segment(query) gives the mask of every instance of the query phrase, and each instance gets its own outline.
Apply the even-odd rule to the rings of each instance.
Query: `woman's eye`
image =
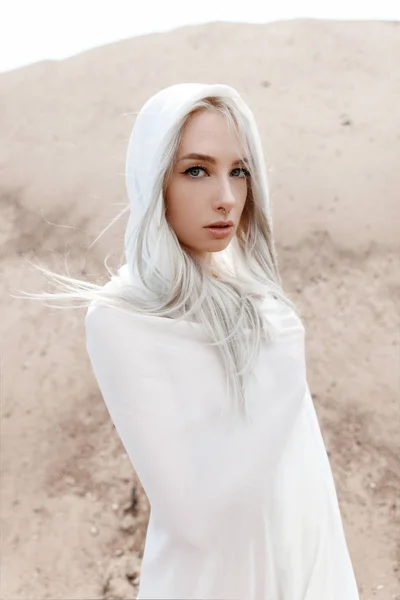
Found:
[[[245,178],[250,176],[250,174],[248,170],[244,168],[237,168],[233,170],[232,173],[237,172],[238,172],[242,175],[241,176]]]
[[[195,174],[202,171],[205,172],[205,169],[201,167],[197,166],[193,166],[195,167],[191,167],[184,172],[186,174],[188,174],[194,178],[200,178]]]

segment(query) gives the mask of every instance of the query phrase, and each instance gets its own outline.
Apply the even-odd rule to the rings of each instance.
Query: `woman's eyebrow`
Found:
[[[180,158],[177,162],[184,161],[182,160],[194,159],[203,160],[204,162],[208,162],[211,164],[216,164],[217,160],[213,157],[208,155],[197,153],[189,153]],[[238,159],[232,162],[232,165],[245,164],[247,162],[245,158],[241,159]]]

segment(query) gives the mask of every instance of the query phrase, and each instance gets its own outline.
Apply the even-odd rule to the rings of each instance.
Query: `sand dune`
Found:
[[[1,599],[14,600],[41,598],[133,598],[148,516],[148,503],[107,414],[86,357],[83,323],[85,309],[56,311],[34,302],[11,299],[8,294],[18,289],[34,291],[45,284],[24,260],[27,256],[64,272],[63,254],[68,253],[69,272],[98,280],[107,279],[103,259],[111,250],[115,267],[122,258],[124,221],[117,224],[89,251],[87,246],[126,203],[123,173],[126,146],[135,114],[147,98],[162,87],[182,81],[225,82],[237,88],[252,107],[259,123],[267,156],[275,234],[284,285],[298,302],[306,322],[309,381],[332,463],[347,538],[363,600],[400,598],[400,398],[399,299],[400,81],[397,61],[400,54],[400,24],[387,22],[335,22],[299,20],[264,25],[210,24],[136,38],[86,52],[62,62],[46,62],[0,75],[0,112],[1,384]]]

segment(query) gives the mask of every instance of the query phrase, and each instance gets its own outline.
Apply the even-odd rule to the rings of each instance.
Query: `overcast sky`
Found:
[[[169,30],[186,25],[214,21],[229,21],[257,23],[297,18],[307,18],[351,20],[400,20],[400,0],[270,0],[197,0],[67,0],[3,0],[0,17],[0,73],[46,59],[63,59],[91,48],[138,35]]]

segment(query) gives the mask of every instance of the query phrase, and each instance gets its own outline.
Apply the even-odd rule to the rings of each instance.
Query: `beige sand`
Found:
[[[114,429],[96,385],[84,347],[84,309],[62,311],[7,296],[14,289],[34,291],[47,284],[26,264],[25,256],[64,271],[63,254],[67,251],[70,273],[105,279],[104,256],[111,251],[113,267],[121,257],[125,219],[112,228],[88,253],[88,245],[125,204],[124,155],[135,112],[159,88],[181,81],[227,82],[240,90],[257,115],[267,153],[276,240],[285,287],[299,303],[306,323],[309,380],[334,472],[347,538],[363,600],[400,598],[400,478],[399,299],[400,81],[397,62],[400,55],[400,25],[395,23],[331,22],[304,20],[264,25],[213,24],[142,37],[100,48],[61,62],[45,62],[0,76],[1,273],[1,599],[134,598],[148,515],[148,504]]]

